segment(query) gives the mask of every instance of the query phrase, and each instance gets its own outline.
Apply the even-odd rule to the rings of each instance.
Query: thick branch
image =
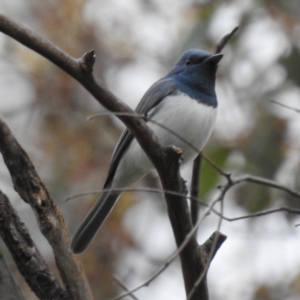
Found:
[[[175,236],[176,243],[178,248],[182,245],[186,238],[192,230],[192,221],[190,215],[190,211],[185,196],[181,194],[185,188],[179,173],[179,162],[182,152],[179,148],[174,152],[174,147],[165,147],[165,156],[163,160],[164,166],[164,170],[167,170],[164,177],[161,179],[164,189],[174,191],[180,194],[179,196],[171,195],[165,193],[168,209],[169,216]],[[185,247],[180,254],[182,268],[185,284],[187,295],[193,286],[195,281],[199,274],[198,269],[199,262],[196,251],[198,246],[196,236],[191,235]],[[200,292],[196,291],[193,299],[199,299]]]
[[[128,106],[118,100],[111,92],[107,90],[103,84],[93,73],[94,54],[93,51],[86,53],[81,59],[77,60],[71,57],[55,46],[27,29],[19,25],[0,14],[0,30],[48,59],[77,80],[105,107],[110,111],[122,113],[133,113]],[[169,190],[175,190],[181,192],[181,179],[179,175],[179,162],[175,151],[169,147],[166,153],[162,148],[153,132],[149,129],[144,120],[130,116],[119,116],[138,141],[143,149],[152,161],[158,172],[164,189]],[[188,213],[185,197],[179,197],[172,195],[165,195],[176,241],[178,245],[183,241],[186,235],[192,228],[189,212]],[[182,252],[181,260],[186,271],[182,272],[187,275],[187,279],[184,274],[186,288],[192,286],[193,282],[197,277],[192,278],[191,274],[185,266],[189,268],[195,269],[196,263],[196,244],[194,240],[194,248],[193,255],[186,255]],[[170,173],[172,178],[172,181],[167,178]],[[179,226],[178,222],[184,225],[183,229]],[[171,153],[172,159],[168,159]],[[170,169],[177,173],[171,173]]]
[[[70,299],[92,299],[88,284],[82,269],[78,258],[73,255],[68,249],[69,248],[70,238],[62,215],[54,201],[53,201],[26,153],[17,142],[4,120],[0,115],[0,150],[3,156],[4,161],[10,173],[15,189],[24,201],[31,205],[36,214],[41,231],[49,242],[53,249],[57,266],[59,270],[64,283],[68,292]]]
[[[199,255],[204,266],[206,266],[211,263],[212,260],[221,246],[223,244],[227,237],[220,232],[219,231],[215,231],[198,249],[198,255]]]
[[[198,256],[200,260],[200,275],[195,283],[188,296],[186,300],[192,299],[193,295],[197,290],[201,290],[200,298],[198,299],[204,300],[208,300],[209,296],[207,284],[207,272],[212,261],[217,252],[226,239],[227,237],[218,231],[215,231],[205,242],[205,243],[198,247]]]
[[[6,245],[9,249],[16,263],[20,272],[24,277],[30,287],[40,299],[72,299],[67,297],[66,291],[65,291],[60,287],[58,282],[49,269],[43,258],[40,254],[29,234],[27,229],[16,214],[7,197],[0,190],[0,233]]]
[[[96,77],[92,71],[94,62],[95,56],[93,51],[88,52],[79,59],[75,59],[45,39],[32,32],[32,31],[16,23],[5,16],[0,14],[0,30],[4,33],[46,58],[79,82],[83,86],[94,96],[96,100],[109,110],[113,112],[126,113],[130,113],[136,115],[127,105],[119,100],[106,88],[101,80]],[[126,126],[133,134],[137,139],[146,153],[158,169],[161,164],[162,150],[156,137],[143,120],[139,118],[135,118],[131,116],[119,116]]]

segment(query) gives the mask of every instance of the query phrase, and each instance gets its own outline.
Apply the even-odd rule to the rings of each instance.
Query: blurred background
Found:
[[[157,0],[45,0],[0,0],[0,12],[25,25],[77,58],[94,48],[97,56],[95,71],[113,93],[134,108],[144,93],[153,82],[165,75],[182,53],[189,48],[200,48],[211,51],[222,36],[228,33],[236,26],[241,26],[238,34],[223,51],[225,55],[219,69],[217,87],[219,110],[217,125],[204,153],[224,169],[236,175],[250,174],[276,180],[292,188],[300,189],[300,155],[300,115],[295,111],[281,106],[272,101],[300,109],[300,3],[296,0],[235,1]],[[106,111],[74,80],[43,58],[2,34],[0,40],[0,110],[19,141],[28,153],[40,175],[64,214],[70,233],[74,232],[97,197],[95,193],[65,201],[68,197],[85,192],[96,192],[101,190],[110,162],[111,153],[123,127],[116,117],[106,115],[88,122],[87,116]],[[213,300],[300,299],[300,228],[294,226],[300,223],[300,216],[277,213],[264,217],[232,222],[223,221],[221,230],[228,237],[213,261],[208,274],[209,292]],[[162,196],[143,192],[126,192],[122,197],[90,247],[80,256],[96,299],[107,299],[123,291],[114,278],[115,276],[131,289],[150,277],[176,248]],[[253,184],[244,184],[230,190],[224,201],[226,217],[235,217],[284,205],[299,209],[300,200],[276,190]],[[139,299],[173,300],[185,299],[184,287],[178,259],[153,282],[136,293]],[[14,192],[9,175],[1,159],[0,168],[0,189],[8,195],[52,269],[56,272],[51,248],[39,232],[33,212]],[[225,181],[214,169],[204,163],[201,178],[201,200],[208,202],[216,196],[218,183]],[[2,242],[0,248],[14,275],[29,299],[36,299],[18,272],[5,246]],[[198,234],[199,243],[205,241],[217,227],[218,218],[212,214],[202,224]],[[149,176],[134,187],[158,187],[158,182],[154,176]]]

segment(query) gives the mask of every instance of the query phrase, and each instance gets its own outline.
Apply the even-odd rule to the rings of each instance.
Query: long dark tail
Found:
[[[71,246],[73,253],[77,254],[83,252],[87,247],[94,237],[102,224],[112,209],[119,196],[120,193],[104,192],[95,204],[82,223],[72,239]]]

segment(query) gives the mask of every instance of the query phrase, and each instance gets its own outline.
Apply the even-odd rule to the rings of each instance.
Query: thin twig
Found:
[[[225,220],[230,222],[242,220],[252,218],[264,216],[279,212],[286,212],[294,214],[299,214],[300,216],[300,209],[286,207],[282,206],[283,207],[280,207],[263,211],[245,215],[233,218],[225,217],[223,214],[222,218]]]
[[[92,120],[95,118],[106,115],[125,116],[129,116],[135,118],[139,118],[143,119],[148,122],[155,124],[164,129],[176,137],[183,142],[197,153],[199,153],[200,152],[198,148],[195,146],[189,141],[170,128],[161,123],[154,120],[150,117],[142,115],[139,115],[135,113],[128,113],[108,112],[102,112],[90,116],[89,115],[88,120]]]
[[[125,116],[129,116],[135,118],[141,118],[151,123],[155,124],[159,126],[167,131],[172,134],[187,145],[196,152],[199,153],[199,149],[193,145],[190,141],[181,136],[176,132],[164,125],[159,122],[155,121],[149,117],[144,116],[142,115],[138,115],[135,113],[126,113],[112,112],[106,111],[108,112],[102,112],[95,114],[92,115],[87,118],[88,120],[92,120],[98,117],[106,115]],[[228,179],[230,178],[231,174],[222,170],[219,166],[206,156],[202,153],[201,154],[202,158],[218,172],[222,175],[226,177]]]
[[[227,180],[230,180],[231,176],[231,173],[223,171],[220,167],[204,154],[202,152],[202,158],[212,167],[223,176],[226,177]]]
[[[130,293],[128,294],[132,299],[136,300],[140,300],[128,289],[128,287],[124,284],[115,276],[114,275],[114,279],[126,292]]]
[[[226,192],[231,188],[238,184],[245,182],[251,182],[257,184],[262,185],[281,190],[295,197],[300,198],[300,192],[296,190],[289,188],[286,186],[271,180],[260,177],[249,175],[244,175],[237,178],[230,177],[230,181],[229,185],[228,182],[224,185],[219,187],[222,191],[226,186]],[[281,207],[273,209],[246,215],[234,218],[230,218],[223,215],[223,219],[231,222],[248,218],[258,217],[282,211],[285,211],[290,213],[299,214],[300,210],[287,207]],[[129,188],[125,191],[138,192],[163,193],[172,195],[177,196],[183,196],[183,194],[176,192],[167,190],[150,188]],[[91,192],[80,193],[69,197],[64,200],[69,201],[75,198],[89,195],[94,194],[99,194],[104,192],[117,191],[124,191],[124,189],[105,189]],[[209,205],[202,201],[197,197],[192,196],[187,196],[188,199],[202,206],[206,207]],[[210,210],[219,216],[220,216],[220,213],[214,209]]]
[[[216,46],[215,51],[216,54],[221,52],[222,50],[229,41],[236,33],[238,31],[239,27],[235,27],[230,33],[226,35],[220,40]]]
[[[271,187],[280,190],[284,191],[289,194],[296,197],[300,197],[300,192],[296,190],[290,188],[284,185],[280,184],[275,181],[268,179],[251,175],[244,175],[233,180],[231,177],[232,186],[233,185],[239,184],[245,182],[249,182],[258,184]]]
[[[297,113],[300,113],[300,109],[292,107],[282,103],[278,102],[274,100],[270,100],[270,102],[271,102],[286,108],[292,110]]]

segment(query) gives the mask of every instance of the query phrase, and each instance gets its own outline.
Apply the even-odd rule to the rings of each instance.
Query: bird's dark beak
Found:
[[[211,63],[216,65],[220,62],[223,57],[223,54],[217,53],[219,54],[215,54],[210,56],[206,59],[205,60],[204,62],[207,63]]]

